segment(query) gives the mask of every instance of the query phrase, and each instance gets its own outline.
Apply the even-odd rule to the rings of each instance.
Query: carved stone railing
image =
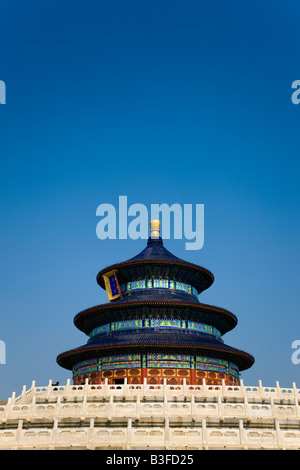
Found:
[[[293,382],[292,388],[281,388],[277,382],[275,387],[264,387],[260,381],[257,386],[245,386],[242,381],[239,386],[227,386],[224,382],[219,386],[212,386],[205,383],[199,386],[181,385],[152,385],[145,382],[139,385],[111,385],[106,382],[98,385],[88,384],[73,386],[69,380],[65,386],[54,386],[51,382],[45,387],[36,386],[34,381],[28,391],[24,386],[21,395],[16,396],[14,392],[5,404],[0,404],[0,449],[11,448],[73,448],[126,449],[144,448],[157,449],[252,448],[300,449],[300,391]]]

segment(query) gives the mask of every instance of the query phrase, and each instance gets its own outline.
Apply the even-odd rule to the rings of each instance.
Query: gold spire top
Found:
[[[150,222],[151,238],[159,238],[160,236],[160,230],[161,222],[158,220],[151,220]]]

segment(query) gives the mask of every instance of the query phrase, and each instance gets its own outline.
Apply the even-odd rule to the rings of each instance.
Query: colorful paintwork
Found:
[[[101,358],[101,369],[104,370],[125,369],[141,367],[141,355],[139,354],[129,354],[131,355],[126,355],[110,356]]]
[[[94,359],[86,360],[76,364],[76,365],[73,370],[73,375],[75,376],[80,374],[84,374],[94,372],[98,370],[98,363],[97,358]]]
[[[150,322],[150,327],[166,327],[177,328],[181,328],[181,321],[177,319],[151,319]]]
[[[107,325],[103,325],[92,330],[91,334],[89,335],[92,337],[98,334],[103,333],[110,331],[111,327],[110,329],[110,324],[105,324]]]
[[[141,355],[139,354],[128,354],[130,355],[125,355],[109,356],[101,358],[102,362],[112,363],[118,361],[116,362],[123,361],[133,361],[140,360]]]
[[[162,327],[175,328],[180,328],[198,331],[216,336],[217,337],[221,337],[221,332],[212,326],[196,322],[189,321],[177,319],[165,319],[149,318],[147,319],[137,319],[124,321],[114,322],[96,328],[91,331],[90,336],[91,338],[99,334],[115,330],[122,330],[138,328],[158,328]]]
[[[191,356],[189,355],[184,355],[170,354],[152,353],[148,353],[147,355],[147,359],[150,360],[155,360],[159,361],[163,360],[182,361],[190,361]]]
[[[220,359],[201,356],[196,356],[196,368],[197,370],[201,370],[221,372],[228,373],[238,378],[239,376],[239,371],[236,365],[231,362],[224,360]]]
[[[202,363],[206,364],[207,363],[212,364],[223,365],[229,362],[222,359],[208,357],[202,356],[196,356],[195,359],[197,363]]]
[[[114,322],[110,324],[110,330],[116,330],[127,329],[138,328],[143,326],[143,321],[141,320],[128,320],[126,321]]]
[[[74,376],[90,373],[95,371],[108,370],[131,369],[142,367],[152,369],[175,369],[173,370],[185,369],[207,371],[222,373],[231,375],[239,379],[239,372],[238,368],[234,363],[221,359],[203,356],[184,355],[172,354],[149,353],[147,354],[136,354],[109,356],[80,362],[74,367],[73,372]]]
[[[121,369],[125,369],[141,367],[141,366],[140,362],[136,361],[134,362],[117,362],[112,364],[110,363],[103,363],[102,366],[102,370],[108,370]]]
[[[219,337],[221,336],[220,331],[218,330],[214,327],[204,324],[198,322],[188,321],[187,324],[187,328],[190,329],[198,331],[201,331],[205,333],[212,334]]]
[[[160,288],[180,291],[185,292],[192,295],[196,297],[199,295],[197,289],[190,285],[185,283],[179,282],[173,280],[161,279],[148,279],[144,280],[141,280],[128,282],[120,286],[121,292],[123,293],[138,289],[143,289]]]
[[[190,368],[190,364],[188,363],[178,363],[163,361],[158,362],[154,361],[149,361],[148,366],[150,368],[165,368],[184,369],[182,368],[188,369]]]

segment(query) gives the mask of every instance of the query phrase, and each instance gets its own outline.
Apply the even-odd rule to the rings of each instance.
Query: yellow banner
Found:
[[[104,280],[105,284],[105,288],[108,296],[109,301],[114,300],[120,297],[121,297],[121,291],[119,283],[117,277],[117,270],[113,270],[106,273],[102,276]]]

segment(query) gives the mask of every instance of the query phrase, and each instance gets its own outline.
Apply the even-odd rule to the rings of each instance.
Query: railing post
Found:
[[[6,417],[6,421],[9,417],[10,411],[10,409],[12,405],[12,401],[11,397],[9,397],[6,405],[6,409],[5,413]]]
[[[136,417],[138,421],[140,418],[141,413],[141,409],[140,394],[138,393],[136,397]]]
[[[195,398],[194,394],[191,394],[191,409],[192,419],[194,419],[196,413],[195,402]]]
[[[12,395],[11,400],[11,404],[14,405],[15,403],[15,398],[16,392],[13,392]]]
[[[21,402],[23,398],[24,398],[26,394],[26,385],[23,385],[22,391],[21,394]]]
[[[163,391],[164,409],[164,417],[166,418],[168,415],[168,395],[167,393],[168,391],[166,383],[166,378],[164,378],[163,381]]]
[[[113,412],[113,400],[114,396],[113,395],[113,391],[111,391],[111,394],[109,399],[108,414],[108,421],[111,421],[112,420]]]
[[[108,395],[108,379],[107,376],[104,380],[104,394],[106,398]]]
[[[202,382],[203,396],[205,397],[207,396],[207,392],[206,379],[204,378],[203,377]]]
[[[65,393],[65,395],[67,398],[70,394],[70,390],[71,388],[70,383],[70,379],[67,379],[66,385],[64,389]]]
[[[186,378],[183,378],[182,389],[184,397],[185,396],[187,396],[187,389]]]
[[[240,379],[240,386],[239,384],[240,388],[241,396],[244,396],[245,392],[245,388],[244,384],[243,379]]]
[[[33,395],[30,407],[30,413],[33,417],[36,413],[36,395]]]
[[[221,419],[223,416],[223,400],[221,395],[218,395],[217,399],[218,401],[218,413]]]
[[[147,385],[147,380],[146,376],[143,380],[143,396],[146,396],[147,392],[148,384]]]
[[[89,379],[87,378],[85,379],[84,390],[84,397],[87,397],[89,390]]]
[[[52,390],[52,379],[50,379],[48,383],[47,390],[46,399],[48,400],[51,394]]]
[[[222,379],[222,395],[225,396],[226,396],[226,390],[225,379]]]
[[[294,401],[296,409],[296,416],[299,417],[300,415],[300,408],[298,400],[299,400],[300,396],[299,392],[296,386],[296,384],[297,383],[293,382],[294,399]]]
[[[279,398],[281,395],[281,391],[279,383],[279,381],[276,381],[277,396]]]
[[[89,384],[85,383],[85,387],[83,399],[81,410],[81,418],[80,416],[81,421],[84,421],[86,415],[87,399],[87,389],[88,385]]]
[[[32,400],[36,393],[36,388],[35,381],[32,381],[32,383],[31,388],[27,391],[27,395],[29,395],[29,400]],[[32,392],[28,394],[29,391]]]
[[[298,399],[299,398],[298,391],[296,385],[296,383],[294,382],[292,382],[293,393],[294,397]]]
[[[260,399],[264,398],[263,397],[263,391],[262,380],[260,380],[258,381],[259,387],[259,389]]]
[[[123,396],[124,398],[127,394],[128,396],[128,378],[126,377],[124,378],[123,391]]]

